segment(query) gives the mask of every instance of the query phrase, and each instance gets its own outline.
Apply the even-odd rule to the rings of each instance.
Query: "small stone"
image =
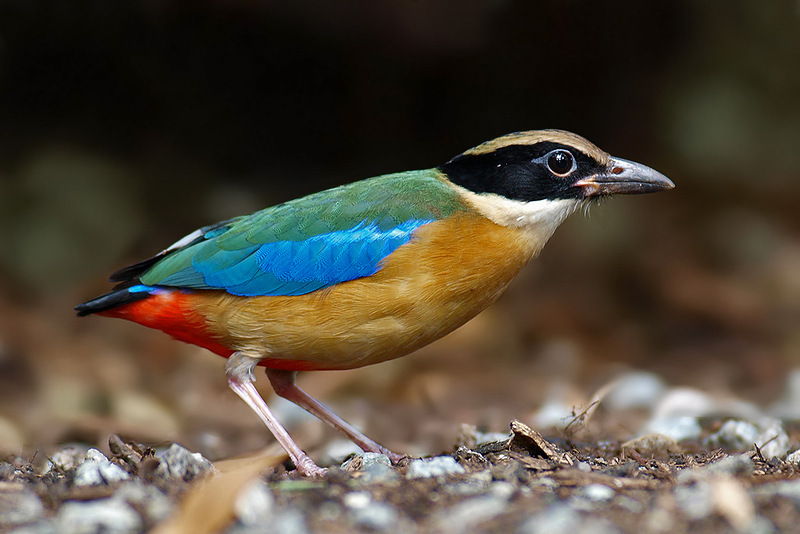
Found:
[[[310,532],[303,514],[299,509],[293,508],[289,508],[276,513],[270,520],[268,532],[273,532],[283,534],[306,534]],[[263,524],[256,532],[264,532]]]
[[[411,461],[408,467],[407,478],[424,478],[444,476],[452,474],[460,474],[465,473],[465,469],[460,465],[456,461],[452,456],[441,456],[427,459],[416,459]]]
[[[646,457],[664,458],[669,456],[669,454],[681,452],[681,449],[674,439],[664,434],[656,433],[652,433],[637,438],[624,443],[622,445],[623,450],[633,450]]]
[[[129,479],[130,475],[118,465],[111,463],[99,450],[91,448],[87,451],[85,457],[85,461],[79,465],[75,471],[74,482],[75,486],[88,486],[95,485],[110,484]]]
[[[750,493],[760,501],[765,502],[769,501],[775,497],[779,496],[790,500],[794,502],[796,506],[800,505],[800,480],[796,479],[763,484],[750,489]]]
[[[787,455],[786,460],[788,462],[798,464],[796,463],[800,463],[800,449],[797,450]]]
[[[64,446],[52,454],[49,458],[44,471],[48,472],[55,467],[63,471],[67,471],[75,469],[85,460],[88,449],[87,447],[79,444],[72,444]]]
[[[711,484],[704,480],[700,480],[694,483],[676,487],[674,491],[674,496],[679,508],[689,519],[696,520],[704,519],[710,515],[714,508],[714,503]]]
[[[388,467],[392,466],[390,459],[385,454],[366,452],[362,454],[363,463],[362,468],[368,468],[375,465],[383,465]]]
[[[38,520],[43,514],[44,508],[40,499],[33,491],[21,485],[13,484],[3,484],[0,488],[0,527],[8,527],[12,526],[32,523]]]
[[[759,431],[757,427],[751,423],[745,421],[735,420],[728,420],[722,425],[718,431],[708,437],[705,441],[708,446],[716,448],[722,448],[729,451],[743,451],[752,448],[759,435]]]
[[[644,434],[661,434],[666,436],[676,442],[691,440],[697,440],[700,436],[702,432],[702,427],[696,418],[692,416],[664,416],[666,417],[655,418],[650,420],[646,423],[642,432]]]
[[[446,486],[446,490],[451,494],[464,496],[481,494],[486,493],[492,483],[492,475],[489,469],[483,471],[477,472],[454,483]]]
[[[674,532],[675,520],[674,513],[668,508],[656,505],[647,514],[644,523],[644,532],[661,533],[665,534]]]
[[[645,507],[642,502],[626,495],[618,495],[613,499],[613,504],[628,511],[629,513],[636,514],[642,513],[645,509]]]
[[[689,388],[673,388],[665,393],[654,408],[654,419],[685,417],[697,418],[716,413],[718,409],[717,402],[707,394],[701,391]]]
[[[508,498],[492,494],[470,498],[437,513],[432,522],[432,532],[474,532],[477,525],[491,519],[504,512]]]
[[[755,465],[752,459],[747,454],[739,454],[729,456],[706,466],[705,469],[710,473],[723,475],[749,475],[753,472]]]
[[[772,419],[766,421],[762,421],[761,429],[755,440],[755,442],[764,458],[769,459],[776,457],[783,457],[788,453],[790,446],[790,440],[781,421]]]
[[[572,534],[577,532],[581,532],[580,528],[583,522],[580,515],[573,508],[566,504],[558,503],[550,506],[543,511],[533,515],[522,524],[520,531],[525,534]]]
[[[363,508],[368,506],[372,501],[371,495],[367,492],[364,491],[360,492],[355,492],[347,493],[343,498],[343,502],[346,507],[354,509]]]
[[[342,466],[342,470],[352,470],[351,466],[358,465],[353,462],[359,461],[362,464],[358,470],[363,473],[360,480],[371,483],[387,483],[395,480],[399,478],[398,472],[392,465],[390,460],[386,455],[377,453],[365,452],[359,454],[347,461]]]
[[[64,534],[77,534],[99,532],[129,533],[140,532],[143,527],[141,519],[138,513],[126,503],[120,500],[112,498],[87,501],[69,501],[63,504],[54,519],[55,531]]]
[[[396,531],[398,519],[398,514],[396,510],[388,504],[381,502],[374,502],[368,506],[358,508],[352,511],[353,520],[358,525],[365,528],[377,531]]]
[[[190,481],[202,475],[208,474],[214,471],[214,468],[210,461],[205,458],[199,453],[193,453],[181,446],[173,443],[169,448],[158,456],[160,460],[156,473],[162,476],[178,478],[185,481]]]
[[[376,462],[365,466],[362,469],[363,475],[361,480],[370,483],[390,483],[400,478],[400,476],[396,469],[385,464]]]
[[[664,394],[667,388],[661,379],[656,374],[640,371],[626,373],[617,380],[602,401],[604,405],[612,411],[616,411],[643,408],[652,408]]]
[[[234,502],[234,513],[241,524],[248,526],[254,526],[263,525],[270,521],[272,512],[274,505],[274,498],[270,490],[263,481],[257,480],[250,485],[242,489],[237,496]]]
[[[138,511],[152,523],[157,523],[167,518],[172,514],[174,505],[170,499],[156,487],[151,485],[146,485],[138,481],[131,481],[120,486],[114,494],[113,499],[123,501]]]
[[[497,481],[492,483],[489,489],[489,493],[494,496],[504,500],[508,500],[514,494],[515,490],[515,486],[509,482],[503,481]]]
[[[615,496],[615,491],[610,487],[600,484],[589,484],[579,489],[576,493],[579,496],[593,502],[605,502],[610,500]]]

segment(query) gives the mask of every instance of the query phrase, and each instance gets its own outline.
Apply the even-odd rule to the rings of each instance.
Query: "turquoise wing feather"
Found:
[[[314,194],[220,224],[201,232],[189,244],[169,253],[145,272],[140,278],[142,284],[200,289],[221,289],[235,295],[254,296],[301,295],[346,281],[372,275],[380,269],[381,261],[400,246],[408,242],[417,228],[465,208],[454,189],[446,184],[437,170],[424,170],[381,176]]]

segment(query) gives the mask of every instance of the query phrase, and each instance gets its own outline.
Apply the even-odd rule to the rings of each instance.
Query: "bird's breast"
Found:
[[[410,241],[385,258],[376,274],[300,296],[239,297],[220,292],[196,292],[191,305],[194,311],[206,319],[208,333],[222,345],[234,350],[263,355],[262,365],[293,370],[354,368],[402,356],[427,344],[459,327],[497,299],[520,270],[543,245],[528,233],[498,225],[473,212],[460,212],[455,215],[420,227]]]

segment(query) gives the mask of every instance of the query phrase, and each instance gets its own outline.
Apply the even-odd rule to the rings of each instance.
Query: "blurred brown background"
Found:
[[[575,405],[626,367],[656,371],[666,382],[768,403],[780,396],[787,371],[800,362],[800,215],[800,8],[796,2],[598,2],[551,0],[284,2],[228,1],[0,0],[0,449],[34,451],[69,439],[101,444],[112,431],[154,443],[174,439],[216,458],[258,448],[272,441],[255,417],[225,386],[222,359],[138,326],[101,318],[75,319],[71,306],[108,289],[106,274],[163,248],[196,227],[328,187],[382,173],[434,166],[483,141],[519,129],[560,128],[578,132],[613,154],[654,166],[677,182],[676,191],[652,196],[614,199],[568,221],[499,303],[461,330],[410,357],[364,370],[303,376],[305,387],[388,445],[419,454],[450,446],[461,422],[501,432],[513,416],[524,420],[553,395]],[[333,436],[276,405],[309,449]]]

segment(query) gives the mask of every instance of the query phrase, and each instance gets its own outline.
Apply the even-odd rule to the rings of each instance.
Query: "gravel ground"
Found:
[[[369,453],[351,454],[320,479],[303,479],[285,468],[285,456],[267,453],[214,463],[176,444],[158,450],[111,435],[108,455],[81,445],[63,446],[47,457],[7,458],[0,465],[0,529],[18,533],[156,532],[160,533],[247,532],[519,532],[530,533],[719,532],[766,533],[796,531],[800,518],[800,452],[795,452],[798,430],[789,420],[766,415],[745,402],[725,406],[733,416],[704,416],[722,409],[698,392],[682,390],[652,392],[659,384],[649,375],[633,373],[618,382],[605,397],[605,403],[620,411],[647,404],[650,416],[641,428],[661,430],[642,433],[632,441],[576,441],[573,430],[593,415],[591,409],[573,416],[558,438],[545,437],[519,421],[511,421],[509,435],[483,434],[465,425],[452,454],[419,459],[406,459],[394,467],[385,456]]]

